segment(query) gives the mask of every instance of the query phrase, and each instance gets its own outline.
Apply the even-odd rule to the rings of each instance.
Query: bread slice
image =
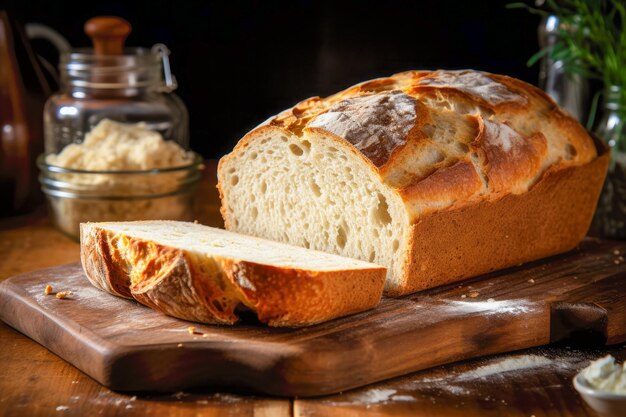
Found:
[[[576,246],[588,229],[606,171],[608,156],[597,154],[595,143],[583,127],[554,103],[544,92],[526,83],[508,77],[469,70],[459,71],[412,71],[362,83],[326,98],[312,97],[272,118],[246,135],[231,152],[220,160],[218,176],[226,229],[380,264],[388,267],[386,290],[389,295],[405,294],[566,251]]]
[[[259,320],[272,326],[300,326],[309,325],[372,308],[379,303],[386,273],[385,268],[378,265],[230,232],[193,223],[170,221],[141,221],[137,222],[81,223],[81,259],[85,273],[93,285],[114,295],[133,299],[162,313],[187,320],[206,323],[231,324],[237,322],[240,306],[257,314]]]

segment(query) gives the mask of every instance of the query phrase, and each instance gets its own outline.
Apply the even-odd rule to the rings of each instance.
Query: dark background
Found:
[[[303,0],[281,1],[187,1],[183,0],[101,1],[70,2],[45,0],[13,0],[4,4],[21,22],[39,22],[58,30],[75,46],[89,46],[89,41],[82,31],[84,22],[95,15],[116,15],[126,18],[134,27],[127,42],[128,46],[150,46],[161,41],[171,49],[172,69],[180,84],[177,92],[190,110],[191,147],[208,158],[218,157],[229,151],[242,135],[270,116],[310,96],[325,96],[361,81],[410,69],[469,68],[510,75],[537,84],[538,66],[527,68],[526,61],[538,49],[537,34],[538,17],[521,10],[506,10],[507,1],[488,0],[374,1],[321,1]],[[49,46],[37,41],[34,48],[53,63],[57,58]]]

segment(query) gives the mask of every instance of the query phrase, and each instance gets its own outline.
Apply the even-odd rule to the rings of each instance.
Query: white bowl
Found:
[[[626,395],[606,392],[598,390],[590,386],[580,372],[573,379],[573,383],[575,388],[590,407],[602,417],[622,417],[626,416]]]

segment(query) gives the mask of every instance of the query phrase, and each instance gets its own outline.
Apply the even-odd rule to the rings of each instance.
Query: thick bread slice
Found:
[[[193,223],[169,221],[141,221],[137,222],[81,223],[81,260],[86,274],[93,285],[114,295],[134,299],[165,314],[188,320],[206,323],[233,324],[238,320],[238,308],[243,306],[255,312],[260,320],[272,326],[304,326],[372,308],[379,303],[387,269],[373,264],[230,232]]]
[[[580,124],[563,111],[541,90],[509,77],[468,70],[462,71],[412,71],[366,82],[326,98],[310,98],[272,118],[246,135],[230,154],[220,160],[218,174],[225,227],[230,230],[364,260],[389,267],[385,291],[391,295],[404,294],[569,250],[583,238],[589,225],[606,170],[607,155],[598,157],[594,141]]]

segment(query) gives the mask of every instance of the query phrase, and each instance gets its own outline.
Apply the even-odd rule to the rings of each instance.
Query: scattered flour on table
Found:
[[[445,391],[457,395],[466,395],[475,390],[477,383],[488,384],[498,383],[506,378],[525,378],[526,373],[541,368],[548,369],[556,373],[569,373],[585,366],[594,353],[570,351],[555,357],[549,354],[545,356],[539,350],[540,354],[534,353],[530,354],[498,357],[476,362],[474,368],[463,372],[454,372],[454,367],[446,369],[441,369],[432,377],[420,377],[420,374],[408,377],[398,384],[398,388],[404,390],[434,390]]]
[[[356,402],[367,404],[375,404],[387,401],[389,401],[393,395],[397,393],[397,391],[393,389],[371,389],[358,395],[352,399],[355,403]]]
[[[190,395],[190,394],[183,392],[177,392],[172,394],[170,395],[178,400],[181,400],[186,397]]]
[[[411,402],[416,401],[416,398],[412,396],[408,395],[394,395],[389,398],[393,401],[406,401]]]
[[[352,394],[344,394],[339,397],[329,398],[328,402],[336,405],[347,404],[358,404],[371,405],[392,402],[413,402],[418,400],[409,393],[415,390],[419,391],[428,390],[445,391],[454,395],[469,395],[472,391],[476,380],[487,382],[510,372],[516,372],[516,376],[522,371],[548,366],[553,367],[562,366],[556,364],[553,360],[547,357],[535,354],[527,354],[493,359],[478,362],[479,366],[473,369],[460,373],[456,373],[452,370],[445,375],[423,378],[417,376],[401,378],[398,383],[390,386],[398,389],[386,388],[373,388]]]
[[[501,315],[505,314],[514,315],[529,313],[535,309],[535,306],[531,303],[524,300],[506,301],[508,300],[500,301],[491,298],[486,301],[445,301],[449,311],[460,315],[463,314],[479,313],[486,315],[496,314]]]
[[[137,400],[137,396],[128,397],[124,396],[119,398],[119,394],[109,391],[102,391],[96,396],[89,396],[83,399],[87,404],[94,405],[112,407],[124,407],[128,409],[134,407],[130,404]]]
[[[509,358],[505,358],[492,364],[479,367],[473,370],[468,371],[461,374],[456,377],[456,380],[461,381],[479,378],[485,378],[494,375],[508,372],[535,368],[552,364],[552,360],[543,356],[535,355],[524,355]]]
[[[469,390],[460,386],[456,385],[444,385],[446,386],[442,387],[444,390],[452,394],[457,395],[465,395],[469,394]]]
[[[232,394],[222,393],[216,393],[208,397],[210,400],[228,403],[234,403],[244,401],[246,401],[246,397]]]

